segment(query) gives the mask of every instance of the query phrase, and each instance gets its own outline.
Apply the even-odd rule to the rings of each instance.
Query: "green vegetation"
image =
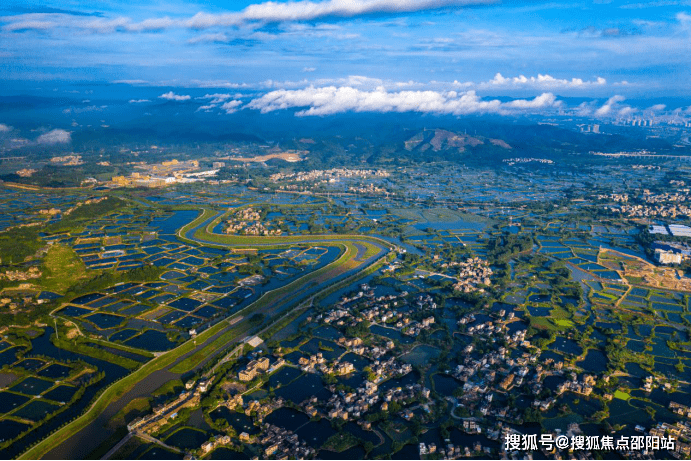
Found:
[[[168,381],[160,387],[151,393],[152,397],[157,397],[165,395],[174,394],[178,393],[184,386],[181,380],[177,379],[173,379]]]
[[[507,262],[512,257],[519,253],[527,251],[531,249],[533,245],[533,239],[529,236],[519,236],[505,233],[500,236],[494,237],[490,239],[487,245],[488,249],[487,254],[487,261],[491,264],[498,264]]]
[[[4,232],[0,233],[0,255],[2,264],[17,264],[22,262],[29,257],[33,255],[43,246],[39,239],[38,227],[29,227],[13,228]]]
[[[100,177],[104,179],[111,177],[118,171],[118,167],[100,165],[96,162],[89,162],[81,165],[73,166],[66,166],[47,164],[37,173],[29,177],[23,177],[13,173],[0,176],[0,180],[23,184],[29,184],[47,188],[75,188],[81,186],[84,180],[90,177]]]
[[[151,398],[140,397],[132,400],[123,408],[109,421],[108,426],[111,430],[113,430],[124,426],[139,416],[143,415],[151,411]]]
[[[136,281],[142,282],[159,280],[161,274],[165,272],[165,269],[150,265],[123,271],[111,271],[103,272],[89,279],[83,280],[70,287],[66,294],[67,296],[74,297],[86,293],[95,292],[112,286],[121,283]]]
[[[323,446],[324,449],[336,452],[341,452],[353,446],[358,444],[358,439],[351,434],[346,432],[340,432],[336,434],[327,439]]]
[[[614,394],[614,398],[620,399],[623,400],[629,400],[631,396],[630,395],[630,394],[618,389]]]
[[[71,248],[63,245],[54,245],[49,248],[44,260],[43,275],[40,283],[45,289],[58,293],[65,293],[67,289],[86,277],[86,268],[82,261]]]
[[[56,346],[62,349],[86,355],[92,357],[101,359],[121,366],[129,370],[134,370],[141,366],[139,362],[133,360],[96,347],[89,346],[89,340],[81,336],[72,341],[71,340],[59,339],[55,335],[50,339]]]
[[[153,352],[148,351],[127,346],[127,345],[116,342],[112,342],[94,338],[89,338],[87,342],[100,346],[133,353],[145,357],[153,358],[154,356]]]
[[[70,212],[65,214],[58,222],[51,224],[46,227],[46,232],[57,232],[75,229],[85,222],[113,212],[121,209],[127,206],[127,202],[117,197],[106,197],[100,201],[96,200],[79,205]]]
[[[265,315],[261,313],[256,313],[251,316],[248,321],[249,321],[250,325],[254,327],[262,324],[265,320]]]

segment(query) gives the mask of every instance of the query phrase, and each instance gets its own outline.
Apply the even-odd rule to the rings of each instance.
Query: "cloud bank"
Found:
[[[535,76],[504,77],[501,73],[496,73],[493,79],[485,81],[442,81],[432,80],[427,82],[412,80],[404,81],[372,77],[361,75],[351,75],[335,78],[322,78],[276,81],[270,79],[258,82],[240,83],[223,80],[204,81],[200,80],[191,80],[187,82],[176,82],[179,88],[252,89],[256,90],[277,89],[295,89],[332,86],[343,87],[356,87],[360,89],[374,89],[380,87],[395,90],[413,90],[457,91],[480,90],[488,91],[505,90],[509,91],[532,90],[548,92],[561,91],[577,92],[587,90],[601,90],[610,86],[622,86],[628,82],[615,82],[610,85],[605,78],[597,77],[592,80],[585,80],[579,77],[565,78],[559,78],[546,74],[539,73]],[[217,104],[232,97],[236,99],[241,97],[237,94],[216,93],[194,98],[198,99],[212,99],[211,104]],[[149,82],[150,86],[164,86],[170,83],[165,81]],[[172,91],[160,96],[165,100],[176,96]],[[305,72],[316,70],[315,68],[305,68]]]
[[[499,0],[334,0],[318,1],[303,0],[299,1],[279,2],[271,1],[250,5],[240,12],[220,13],[210,13],[200,12],[189,18],[178,19],[169,17],[149,18],[137,23],[128,17],[105,18],[85,18],[59,13],[32,13],[0,17],[0,22],[4,22],[3,31],[14,32],[30,30],[45,31],[61,27],[77,28],[93,33],[136,32],[157,32],[172,28],[184,28],[200,30],[216,27],[240,26],[255,23],[271,23],[307,21],[323,19],[351,18],[366,15],[393,15],[435,10],[444,8],[496,4]]]
[[[563,79],[556,78],[546,74],[538,74],[537,77],[527,77],[523,75],[516,77],[509,78],[503,77],[501,73],[497,73],[493,79],[479,84],[477,88],[526,88],[549,89],[570,89],[587,88],[603,86],[607,83],[606,79],[599,77],[593,81],[585,81],[579,78]]]
[[[173,101],[183,101],[190,100],[192,96],[188,95],[180,95],[176,94],[172,91],[167,92],[169,93],[165,93],[159,96],[160,99],[163,99]]]
[[[299,116],[320,116],[348,112],[410,112],[457,115],[480,114],[500,114],[504,115],[521,112],[543,111],[561,105],[552,93],[544,93],[531,100],[520,99],[507,102],[496,100],[483,100],[473,91],[462,92],[414,91],[389,92],[382,86],[370,92],[350,87],[339,87],[331,86],[319,88],[311,87],[300,90],[281,90],[273,91],[251,101],[245,107],[266,113],[293,108],[305,108],[295,114]]]
[[[599,117],[610,116],[613,112],[617,105],[619,103],[625,100],[625,97],[620,95],[616,95],[609,98],[605,104],[595,111],[595,116]]]
[[[55,129],[39,136],[36,141],[39,144],[51,145],[58,144],[62,144],[71,142],[71,133],[68,131],[60,129]]]
[[[221,104],[221,109],[222,109],[228,114],[230,114],[236,112],[242,104],[242,101],[238,100],[235,100],[224,103],[222,106]]]

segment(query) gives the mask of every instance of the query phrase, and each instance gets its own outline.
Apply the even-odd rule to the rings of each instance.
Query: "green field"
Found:
[[[629,400],[631,396],[627,393],[622,391],[623,390],[617,390],[614,394],[614,398],[627,401]]]

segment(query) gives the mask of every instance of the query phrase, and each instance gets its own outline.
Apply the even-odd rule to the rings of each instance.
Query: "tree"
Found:
[[[250,317],[249,320],[250,325],[255,326],[262,324],[265,319],[265,315],[261,313],[256,313]]]

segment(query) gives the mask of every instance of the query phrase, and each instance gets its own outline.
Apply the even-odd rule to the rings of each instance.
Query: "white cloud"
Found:
[[[120,84],[126,84],[133,85],[144,84],[148,84],[149,82],[144,80],[136,79],[127,79],[123,80],[116,80],[111,83]]]
[[[316,71],[316,68],[314,67],[304,67],[302,71],[308,73]]]
[[[405,81],[400,81],[357,75],[351,75],[341,78],[304,79],[297,81],[279,81],[267,80],[258,84],[257,87],[280,89],[291,89],[328,86],[346,87],[356,87],[362,89],[374,89],[378,87],[383,87],[394,90],[412,89],[421,90],[425,89],[439,91],[462,90],[466,91],[470,89],[494,91],[498,89],[517,90],[532,89],[543,92],[603,88],[607,86],[607,80],[599,76],[593,80],[584,80],[579,78],[563,79],[558,79],[548,75],[539,74],[535,77],[527,77],[522,75],[518,77],[505,77],[498,72],[493,79],[485,82],[462,81],[456,80],[449,82],[432,80],[426,83],[411,80]]]
[[[55,129],[41,135],[37,138],[36,142],[40,144],[45,144],[49,145],[61,143],[69,143],[71,140],[71,132],[60,129]]]
[[[167,92],[169,93],[165,93],[159,96],[160,99],[164,99],[174,101],[183,101],[190,100],[192,96],[188,95],[178,95],[171,91]]]
[[[536,112],[560,105],[551,93],[543,94],[531,100],[516,100],[504,103],[498,100],[481,100],[474,91],[460,93],[453,91],[444,92],[432,91],[411,91],[387,92],[385,88],[379,87],[372,91],[361,90],[351,87],[339,87],[331,86],[319,88],[311,87],[300,90],[281,90],[273,91],[251,101],[246,107],[259,110],[263,113],[292,108],[306,108],[295,114],[299,116],[316,115],[327,115],[346,112],[412,112],[459,115],[492,113],[497,114],[508,114],[520,112]]]
[[[687,13],[683,12],[679,12],[676,16],[676,18],[679,22],[683,29],[684,28],[688,28],[691,24],[691,16]]]
[[[625,100],[625,97],[620,95],[616,95],[609,98],[605,104],[595,111],[595,116],[601,117],[610,115],[617,104]]]
[[[537,77],[527,77],[523,75],[516,77],[505,78],[501,73],[497,73],[493,79],[479,84],[477,88],[494,88],[498,87],[515,88],[525,87],[548,90],[548,89],[577,88],[584,88],[607,85],[606,79],[599,77],[593,81],[585,81],[579,78],[563,79],[555,78],[547,74],[538,74]]]
[[[662,111],[666,108],[666,105],[664,104],[657,104],[648,108],[647,110],[653,111],[657,112]]]
[[[687,0],[660,0],[656,1],[650,1],[643,3],[633,3],[621,5],[619,8],[626,9],[633,9],[654,8],[668,6],[680,6],[684,5],[687,6],[691,5],[691,3]]]
[[[325,18],[346,18],[370,14],[394,14],[416,12],[447,7],[456,7],[496,3],[496,0],[339,0],[315,1],[304,0],[300,1],[291,1],[283,3],[271,1],[247,6],[241,13],[210,14],[201,12],[184,22],[186,26],[195,29],[202,29],[218,26],[234,26],[248,22],[286,22],[307,21]]]
[[[232,100],[234,101],[229,101],[220,106],[227,114],[230,114],[236,112],[242,104],[242,101],[238,100]]]
[[[245,88],[249,86],[245,83],[240,83],[242,84],[220,80],[200,80],[192,79],[189,86],[193,87],[204,88],[223,88],[230,89]]]
[[[542,109],[548,107],[554,107],[561,104],[552,93],[544,93],[531,100],[517,99],[503,104],[505,107],[524,110],[535,109]]]
[[[132,24],[130,19],[125,17],[117,17],[112,19],[99,18],[88,20],[83,23],[84,29],[94,33],[112,33],[118,31],[126,31],[131,30]]]
[[[256,85],[257,87],[267,89],[291,89],[306,88],[312,86],[336,86],[341,87],[345,86],[352,87],[357,87],[361,89],[374,89],[380,87],[396,89],[404,89],[422,88],[428,86],[422,83],[411,80],[407,81],[383,80],[379,78],[375,78],[357,75],[351,75],[346,77],[336,78],[303,79],[298,81],[282,81],[266,80]],[[436,89],[438,82],[430,82],[430,86],[436,87],[431,89]],[[445,89],[450,89],[450,84],[440,85]]]
[[[12,129],[12,128],[5,124],[1,124],[0,122],[0,133],[6,133],[11,131]]]
[[[26,30],[33,30],[44,31],[52,29],[58,24],[50,21],[27,20],[29,21],[20,21],[8,24],[3,27],[3,31],[12,32]]]
[[[207,94],[202,97],[196,98],[197,99],[211,99],[210,104],[211,104],[215,105],[223,102],[234,97],[230,94],[226,94],[216,93],[214,94]]]
[[[575,113],[577,116],[586,117],[591,116],[595,110],[594,105],[594,101],[589,101],[591,102],[584,102],[578,105],[575,109]]]
[[[162,18],[155,18],[147,19],[139,23],[133,25],[129,25],[128,29],[132,31],[139,32],[161,31],[175,26],[178,24],[178,21],[170,18],[166,16]]]
[[[204,34],[190,39],[186,42],[190,44],[209,43],[228,43],[232,40],[227,34],[223,33],[216,33],[212,34]]]
[[[136,104],[141,103],[152,102],[148,99],[131,99],[133,100],[129,100],[130,105],[131,104]]]
[[[621,117],[627,117],[632,115],[638,111],[639,110],[630,106],[625,106],[618,111],[618,116]]]
[[[185,28],[200,30],[216,27],[229,27],[276,22],[296,22],[332,18],[348,18],[372,14],[392,15],[404,13],[411,13],[450,7],[459,7],[499,3],[498,0],[333,0],[319,1],[301,0],[297,1],[279,2],[271,1],[250,5],[240,12],[220,13],[213,14],[200,12],[187,19],[174,19],[169,17],[151,18],[138,22],[126,17],[104,18],[86,18],[60,13],[31,13],[12,16],[0,17],[0,22],[7,23],[2,27],[6,31],[35,30],[43,31],[63,27],[77,28],[92,33],[137,32],[155,32],[171,28]]]
[[[102,111],[108,106],[99,106],[91,105],[84,107],[73,107],[67,108],[62,111],[64,114],[68,114],[72,113],[76,114],[92,112],[97,112]]]

